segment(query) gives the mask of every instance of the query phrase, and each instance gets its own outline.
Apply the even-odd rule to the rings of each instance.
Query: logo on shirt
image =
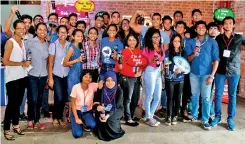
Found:
[[[102,54],[104,58],[104,62],[106,63],[110,63],[110,57],[112,53],[112,51],[110,47],[106,46],[102,48]]]

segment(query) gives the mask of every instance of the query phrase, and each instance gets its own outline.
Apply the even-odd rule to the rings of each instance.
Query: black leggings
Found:
[[[182,81],[166,81],[165,87],[167,95],[167,116],[170,117],[178,116],[179,111],[180,107],[180,98],[182,93],[184,82]]]
[[[22,102],[26,85],[27,85],[27,78],[22,78],[17,80],[16,80],[6,83],[6,87],[8,99],[8,103],[5,111],[4,126],[4,130],[10,130],[11,120],[13,125],[18,125],[19,123],[20,106]]]

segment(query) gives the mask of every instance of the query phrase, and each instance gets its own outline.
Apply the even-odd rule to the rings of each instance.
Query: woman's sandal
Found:
[[[6,140],[12,140],[12,141],[16,139],[17,138],[13,135],[12,135],[10,131],[4,131],[4,136]]]
[[[19,135],[25,135],[25,133],[19,128],[21,127],[17,127],[17,128],[13,126],[13,132],[18,134]]]

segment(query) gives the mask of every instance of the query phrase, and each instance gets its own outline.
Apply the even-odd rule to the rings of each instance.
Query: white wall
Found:
[[[23,14],[27,14],[33,17],[38,14],[41,14],[41,9],[40,5],[17,5],[17,6],[19,9],[21,15]],[[0,5],[1,9],[1,20],[0,22],[3,27],[10,13],[11,9],[11,7],[14,5]],[[16,15],[13,20],[13,21],[17,19]],[[11,26],[12,28],[12,25]]]

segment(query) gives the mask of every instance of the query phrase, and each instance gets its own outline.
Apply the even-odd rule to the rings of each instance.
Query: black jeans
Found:
[[[183,90],[182,101],[181,114],[183,115],[185,110],[186,110],[188,102],[189,102],[192,95],[191,90],[191,88],[189,75],[188,73],[186,76],[185,74],[184,81],[184,86]]]
[[[54,83],[54,106],[53,115],[53,119],[62,119],[63,115],[63,113],[66,100],[67,101],[69,94],[68,96],[67,85],[67,77],[62,78],[55,75],[53,75]]]
[[[19,123],[20,106],[22,102],[25,90],[25,88],[27,84],[27,78],[23,78],[16,80],[6,83],[6,87],[8,99],[8,103],[5,111],[4,126],[4,130],[10,130],[11,120],[13,125],[18,125]]]
[[[92,82],[98,82],[98,75],[99,77],[98,69],[93,69],[95,70],[89,70],[92,71]],[[89,69],[85,69],[83,71],[87,70]]]
[[[35,123],[39,122],[40,116],[40,109],[42,101],[44,89],[47,81],[47,76],[41,77],[37,77],[29,75],[28,78],[28,120],[30,121],[34,120],[34,124]]]
[[[182,93],[184,82],[182,81],[167,81],[167,79],[165,85],[167,96],[167,116],[170,117],[178,116],[179,111],[180,107],[180,98]]]
[[[124,112],[125,120],[127,121],[132,119],[134,115],[135,110],[138,104],[138,102],[140,95],[140,79],[138,78],[133,77],[129,77],[121,75],[119,81],[121,87],[123,91],[123,95],[124,99],[123,98]]]

